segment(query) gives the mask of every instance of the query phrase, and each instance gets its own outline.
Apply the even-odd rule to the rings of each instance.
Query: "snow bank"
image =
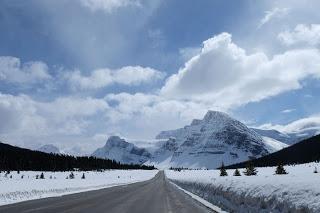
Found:
[[[320,173],[313,173],[315,167],[320,167],[319,163],[311,163],[301,165],[284,167],[290,173],[287,175],[274,175],[275,167],[262,168],[258,168],[258,176],[242,176],[238,177],[232,176],[234,170],[228,170],[229,177],[219,177],[219,170],[201,170],[183,171],[179,172],[168,170],[166,172],[167,177],[176,184],[185,189],[228,211],[235,212],[320,212]]]
[[[45,179],[36,179],[36,175],[40,176],[41,172],[25,171],[21,171],[19,175],[14,171],[7,175],[4,172],[0,173],[0,205],[4,205],[17,202],[48,197],[56,196],[104,188],[147,180],[153,178],[158,171],[156,170],[110,170],[104,172],[73,172],[76,178],[72,179],[66,179],[66,177],[70,175],[70,172],[43,172]],[[83,173],[85,174],[85,179],[81,179]],[[13,178],[10,178],[11,174]]]

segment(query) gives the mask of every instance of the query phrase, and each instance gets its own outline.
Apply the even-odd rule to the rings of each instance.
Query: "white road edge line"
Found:
[[[220,207],[216,206],[200,197],[182,188],[176,184],[169,180],[170,183],[176,187],[181,190],[185,193],[192,197],[192,198],[196,200],[208,208],[219,213],[229,213],[227,212],[222,210]]]

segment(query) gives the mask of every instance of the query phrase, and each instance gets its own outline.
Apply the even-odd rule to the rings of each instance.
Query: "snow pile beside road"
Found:
[[[48,197],[59,196],[74,193],[98,189],[121,185],[143,181],[153,178],[158,171],[156,170],[109,170],[103,172],[73,172],[75,178],[70,180],[69,176],[72,172],[43,172],[45,179],[36,179],[36,175],[40,176],[41,172],[25,171],[21,171],[19,175],[15,170],[6,175],[4,172],[0,173],[0,205],[4,205],[17,202]],[[83,173],[85,174],[85,179],[81,179]]]
[[[290,173],[286,175],[274,175],[275,167],[262,168],[258,168],[258,176],[243,176],[238,177],[232,176],[235,170],[227,170],[229,176],[225,177],[219,177],[219,170],[206,170],[176,171],[166,170],[166,176],[173,182],[183,188],[228,211],[235,212],[320,212],[320,173],[313,173],[315,167],[320,168],[320,164],[316,163],[310,163],[301,165],[284,167]]]

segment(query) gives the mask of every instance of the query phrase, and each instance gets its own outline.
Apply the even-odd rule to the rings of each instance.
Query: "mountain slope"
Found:
[[[223,161],[226,164],[230,164],[248,159],[260,157],[269,153],[268,149],[261,136],[254,131],[250,129],[240,122],[221,112],[215,111],[208,111],[202,120],[197,119],[193,120],[191,124],[180,129],[167,131],[163,131],[155,138],[162,139],[169,137],[174,138],[177,148],[173,152],[171,159],[166,159],[168,166],[178,166],[200,168],[198,167],[214,168],[219,167]],[[150,161],[156,163],[160,161],[156,156]]]
[[[142,148],[140,148],[131,143],[129,143],[117,136],[113,136],[109,137],[104,147],[98,149],[92,153],[92,156],[103,158],[112,159],[119,162],[129,164],[141,164],[147,161],[151,156],[151,155],[146,149]]]
[[[52,153],[59,154],[60,152],[60,150],[55,146],[51,144],[48,144],[44,145],[38,148],[37,151],[39,151],[47,153]]]
[[[320,135],[318,135],[304,140],[281,150],[260,158],[250,161],[252,163],[256,166],[262,167],[267,166],[275,166],[279,164],[279,163],[284,164],[298,164],[312,162],[320,160]],[[244,167],[250,162],[246,161],[248,162],[243,162],[232,165],[227,168],[237,168]]]

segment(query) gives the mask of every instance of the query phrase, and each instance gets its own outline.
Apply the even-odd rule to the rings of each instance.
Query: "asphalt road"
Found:
[[[37,212],[54,213],[76,213],[80,212],[89,213],[98,213],[102,212],[109,213],[194,213],[213,212],[201,204],[171,184],[166,179],[164,174],[161,170],[152,180],[127,185],[114,187],[98,190],[50,198],[41,199],[23,202],[4,206],[0,206],[0,213],[33,213]]]

